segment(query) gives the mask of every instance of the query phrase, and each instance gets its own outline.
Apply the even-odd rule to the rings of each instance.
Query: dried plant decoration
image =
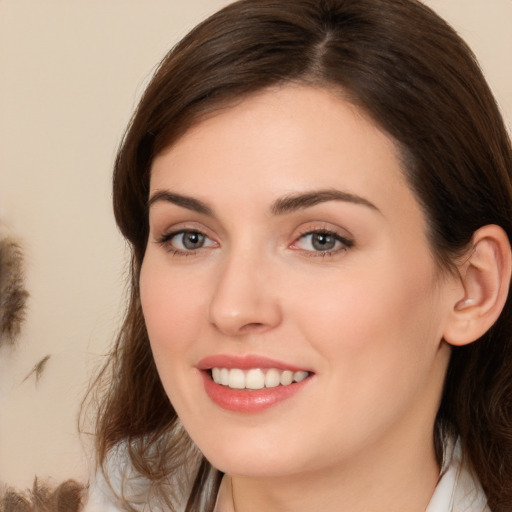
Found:
[[[23,380],[22,383],[28,380],[31,376],[35,376],[36,383],[38,382],[45,368],[47,363],[51,356],[52,355],[48,354],[39,361],[26,376]]]
[[[22,324],[25,317],[27,301],[29,295],[24,286],[23,269],[23,254],[20,244],[16,240],[9,236],[3,236],[0,230],[0,346],[7,344],[13,344],[20,333]]]
[[[10,488],[4,491],[0,496],[0,512],[77,512],[82,508],[82,504],[85,488],[80,484],[73,480],[68,480],[53,489],[46,485],[41,485],[36,477],[32,489],[22,492]]]

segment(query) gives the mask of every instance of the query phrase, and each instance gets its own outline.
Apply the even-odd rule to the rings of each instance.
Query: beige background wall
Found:
[[[0,0],[0,220],[23,240],[26,252],[27,283],[31,296],[26,324],[16,349],[0,348],[0,482],[21,487],[30,486],[35,475],[53,478],[55,482],[72,477],[84,480],[87,473],[87,458],[77,432],[77,410],[91,374],[114,335],[120,319],[125,273],[125,247],[115,228],[110,207],[110,171],[115,152],[126,122],[155,64],[178,38],[208,13],[228,2],[221,0],[85,0]],[[512,0],[430,0],[426,2],[451,21],[475,50],[503,109],[509,128],[512,122]],[[35,364],[47,355],[51,356],[39,381],[33,376],[22,382]]]

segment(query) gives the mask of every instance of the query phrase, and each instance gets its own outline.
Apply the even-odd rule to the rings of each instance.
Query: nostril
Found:
[[[226,334],[231,335],[245,335],[253,333],[262,333],[271,327],[265,323],[259,322],[239,323],[213,322],[213,324],[217,330]]]
[[[266,328],[265,324],[261,323],[257,323],[253,322],[254,323],[249,323],[241,327],[240,331],[242,332],[251,331],[260,331]]]

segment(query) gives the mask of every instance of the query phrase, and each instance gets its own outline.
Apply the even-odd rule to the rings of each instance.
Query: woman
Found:
[[[103,377],[110,385],[99,409],[97,448],[100,471],[92,485],[88,510],[172,510],[234,512],[269,510],[503,511],[512,509],[511,311],[508,295],[511,270],[511,146],[500,113],[471,52],[450,27],[425,6],[413,0],[242,0],[223,9],[192,31],[164,59],[139,104],[119,152],[114,172],[114,206],[117,223],[133,249],[131,297],[125,322]]]

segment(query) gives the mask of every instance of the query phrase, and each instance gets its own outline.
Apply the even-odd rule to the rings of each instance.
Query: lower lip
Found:
[[[263,411],[272,407],[292,397],[306,386],[310,379],[309,377],[300,382],[291,384],[286,386],[279,386],[272,388],[265,388],[258,390],[242,390],[234,389],[215,383],[212,379],[209,372],[205,371],[201,371],[204,383],[205,390],[210,399],[221,408],[232,411],[244,413],[255,413]]]

